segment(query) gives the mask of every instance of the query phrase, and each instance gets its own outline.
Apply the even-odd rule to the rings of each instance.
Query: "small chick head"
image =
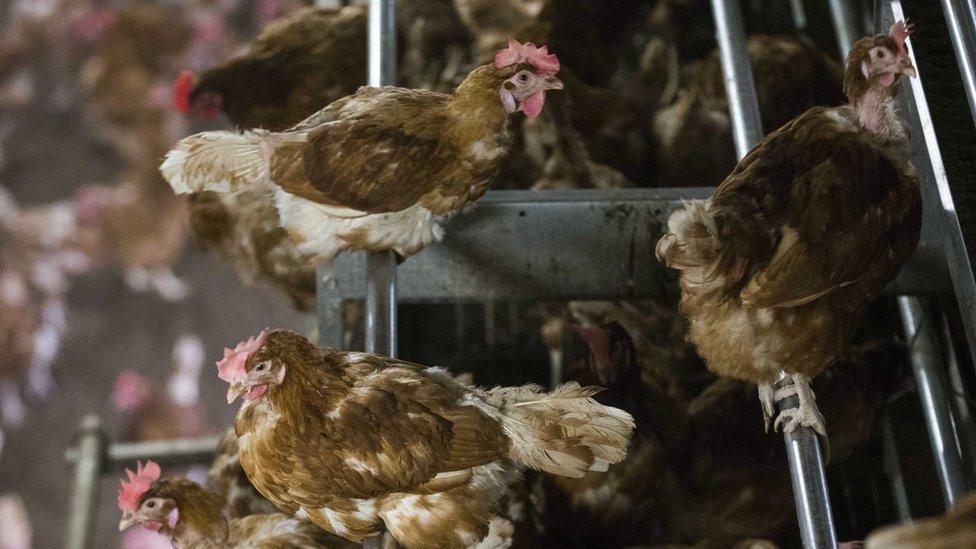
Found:
[[[531,43],[523,44],[509,38],[508,47],[496,53],[494,65],[496,69],[503,69],[515,66],[520,69],[502,83],[499,93],[503,106],[508,113],[521,111],[533,119],[540,115],[544,104],[546,90],[563,89],[563,84],[556,76],[561,67],[557,56],[548,52],[547,46],[537,47]]]

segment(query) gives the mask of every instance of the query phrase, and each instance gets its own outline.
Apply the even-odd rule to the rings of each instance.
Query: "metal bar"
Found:
[[[940,315],[940,331],[942,344],[945,354],[949,385],[953,397],[950,401],[953,406],[954,417],[958,420],[955,424],[957,439],[966,473],[968,485],[972,487],[976,479],[976,424],[967,391],[953,340],[948,318],[943,311]]]
[[[967,95],[972,115],[976,124],[976,5],[970,0],[941,0],[950,36],[956,55],[962,79]]]
[[[397,257],[393,251],[369,252],[365,269],[367,284],[365,314],[365,351],[390,356],[396,356],[396,297]],[[396,78],[396,45],[395,0],[369,0],[368,46],[368,85],[373,86],[394,85]]]
[[[169,466],[178,466],[209,461],[216,454],[219,441],[219,437],[203,437],[205,438],[167,440],[112,444],[107,447],[103,463],[107,471],[100,471],[111,473],[114,468],[122,466],[131,466],[134,462],[144,460],[152,460],[164,467]],[[80,448],[70,448],[66,453],[66,461],[78,463],[82,454]]]
[[[834,27],[839,50],[842,64],[845,59],[853,44],[857,39],[860,33],[856,27],[856,17],[854,8],[850,0],[830,0],[829,5],[832,22]]]
[[[798,522],[804,548],[837,548],[836,530],[829,498],[824,461],[818,436],[812,429],[803,427],[784,435]],[[796,407],[800,404],[796,394],[784,398],[776,403],[778,412]],[[777,388],[781,389],[793,383],[784,371],[777,382]]]
[[[805,9],[803,4],[803,0],[790,0],[791,15],[792,15],[794,25],[794,29],[799,32],[803,32],[806,30],[808,23]]]
[[[366,287],[365,344],[367,352],[394,357],[397,352],[396,325],[397,275],[397,259],[393,251],[371,252],[366,254]]]
[[[744,157],[755,144],[762,138],[763,132],[751,65],[746,46],[744,26],[738,0],[712,0],[711,2],[727,99],[729,106],[734,141],[738,158]]]
[[[892,492],[892,496],[901,522],[906,523],[912,520],[911,511],[899,455],[889,412],[885,410],[882,418],[883,426],[883,452],[882,463]]]
[[[976,284],[948,182],[932,120],[926,101],[923,87],[924,71],[917,78],[908,79],[898,91],[903,118],[908,122],[910,134],[911,161],[918,171],[923,199],[923,237],[940,244],[965,331],[971,363],[976,364]],[[893,22],[905,18],[900,0],[879,0],[875,15],[875,28],[885,33]],[[914,65],[918,68],[913,49],[908,47]]]
[[[380,354],[392,357],[397,354],[397,255],[392,251],[368,252],[366,262],[365,331],[365,347],[367,352]],[[395,85],[396,81],[396,35],[395,0],[369,0],[368,45],[368,85],[373,86]],[[394,548],[398,545],[394,538],[384,527],[377,535],[367,537],[363,542],[363,547]]]
[[[397,269],[397,290],[399,303],[512,300],[637,299],[653,298],[673,284],[673,275],[654,256],[654,248],[670,213],[688,199],[708,198],[712,188],[652,188],[642,189],[548,191],[489,191],[471,211],[454,217],[446,224],[444,240],[413,255]],[[939,235],[924,230],[919,248],[886,291],[890,293],[917,293],[948,292],[951,288]],[[332,263],[327,283],[319,287],[320,341],[328,346],[327,333],[336,332],[328,315],[331,300],[363,300],[366,288],[362,274],[366,266],[365,253],[340,254]]]
[[[711,0],[729,109],[737,155],[741,160],[761,138],[763,133],[754,80],[747,51],[745,31],[738,0]],[[837,543],[819,440],[811,429],[803,426],[792,433],[784,433],[799,527],[805,548],[837,548]],[[791,397],[779,403],[780,411],[791,406],[796,407],[799,402]],[[789,377],[783,372],[780,380],[788,381]]]
[[[98,490],[98,482],[104,455],[104,433],[100,419],[95,415],[86,415],[82,420],[79,428],[78,457],[76,461],[72,491],[69,506],[65,548],[70,549],[85,549],[91,545]]]
[[[933,326],[919,298],[914,296],[898,296],[898,304],[904,327],[905,336],[908,343],[909,356],[915,376],[941,489],[946,506],[950,506],[966,492],[965,474],[956,440],[953,415],[946,389],[947,383],[940,354],[938,340]]]

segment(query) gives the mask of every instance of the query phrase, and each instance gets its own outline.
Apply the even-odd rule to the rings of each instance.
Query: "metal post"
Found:
[[[815,432],[808,428],[802,428],[790,433],[784,433],[786,447],[797,515],[803,546],[807,548],[837,548],[833,516],[828,494],[824,462],[821,451],[820,442]],[[777,402],[777,407],[780,411],[796,407],[800,404],[796,395],[792,395]],[[793,382],[787,374],[783,373],[777,383],[778,388],[786,387]]]
[[[396,285],[397,255],[392,251],[368,252],[366,264],[365,327],[365,351],[393,357],[397,353],[396,323]],[[395,85],[396,80],[396,43],[395,0],[369,0],[368,39],[368,85],[373,86]],[[367,537],[363,543],[363,547],[382,549],[394,548],[398,545],[392,535],[384,529],[378,535]]]
[[[78,453],[70,502],[65,545],[67,549],[85,549],[90,546],[96,505],[98,482],[104,455],[104,435],[101,422],[97,415],[85,415],[81,422],[79,432]]]
[[[956,55],[961,75],[973,117],[976,123],[976,3],[972,0],[941,0],[950,36]]]
[[[745,32],[740,8],[738,0],[711,0],[716,29],[716,38],[718,43],[726,93],[732,125],[733,137],[738,159],[744,157],[749,151],[763,136],[763,132],[751,65],[747,50]]]
[[[947,383],[935,330],[919,299],[914,296],[899,296],[897,300],[904,327],[905,336],[908,344],[909,356],[915,376],[942,493],[947,507],[951,506],[958,498],[966,493],[965,475],[953,426],[954,420],[946,389]]]
[[[394,251],[368,252],[366,272],[367,282],[365,322],[365,351],[390,356],[396,356],[396,277],[397,259]],[[368,85],[373,86],[395,85],[396,73],[396,47],[395,0],[369,0],[368,46]]]
[[[895,505],[901,522],[911,522],[912,518],[910,505],[905,484],[893,428],[889,411],[885,410],[882,418],[883,436],[883,467],[887,476]]]
[[[754,80],[748,55],[743,21],[738,0],[712,0],[711,4],[716,27],[716,37],[718,44],[737,155],[741,160],[763,135]],[[784,434],[792,480],[797,515],[804,547],[836,548],[837,544],[826,481],[826,475],[818,439],[811,429],[803,427],[790,434]],[[780,403],[780,411],[788,406],[789,398]]]
[[[829,4],[831,16],[835,32],[842,64],[859,34],[856,25],[855,11],[850,0],[830,0]]]
[[[791,13],[794,24],[794,29],[798,32],[805,32],[808,23],[805,9],[803,4],[803,0],[790,0]]]
[[[958,421],[955,423],[957,439],[960,448],[967,479],[970,487],[976,480],[976,426],[974,415],[967,394],[967,390],[962,375],[961,367],[955,350],[948,318],[943,311],[940,315],[941,340],[945,354],[945,360],[949,383],[949,388],[953,397],[950,401],[953,407],[953,417]]]

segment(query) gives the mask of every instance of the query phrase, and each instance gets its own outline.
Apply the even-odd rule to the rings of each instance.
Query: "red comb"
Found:
[[[183,70],[176,80],[173,87],[173,92],[174,104],[177,110],[182,113],[188,113],[191,107],[190,95],[196,82],[196,76],[194,72],[190,70]]]
[[[558,57],[548,52],[547,46],[537,47],[532,43],[522,44],[515,40],[510,38],[506,49],[499,50],[496,54],[495,61],[496,68],[503,68],[518,63],[526,63],[533,67],[539,74],[556,74],[560,68]]]
[[[904,21],[896,21],[890,28],[889,35],[898,45],[900,49],[905,50],[905,41],[914,31],[914,24],[906,20]]]
[[[261,332],[258,336],[253,336],[246,341],[239,343],[234,349],[224,348],[224,358],[216,363],[219,378],[229,383],[244,375],[245,371],[245,364],[249,356],[258,350],[263,344],[267,334],[266,330]]]
[[[128,477],[128,481],[124,480],[120,482],[121,486],[118,497],[118,504],[120,509],[124,512],[131,512],[136,510],[141,497],[160,476],[161,472],[159,465],[150,460],[144,466],[138,462],[136,472],[126,469],[125,471]]]

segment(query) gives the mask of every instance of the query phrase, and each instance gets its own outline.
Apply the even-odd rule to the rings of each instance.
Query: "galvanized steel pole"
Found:
[[[830,0],[829,4],[831,17],[835,31],[838,46],[842,64],[854,42],[858,37],[859,33],[856,27],[855,11],[850,0]]]
[[[397,256],[393,251],[367,252],[366,269],[365,317],[365,351],[393,357],[397,352],[396,323],[396,296]],[[396,37],[395,0],[370,0],[368,26],[368,85],[373,86],[395,85],[396,81]],[[394,548],[398,545],[392,535],[384,529],[380,535],[370,536],[364,540],[363,547],[379,549]]]
[[[972,0],[941,0],[950,36],[956,55],[961,75],[973,118],[976,123],[976,2]]]
[[[738,0],[711,0],[717,37],[737,156],[742,159],[761,138],[763,133],[754,80],[748,55],[743,21]],[[803,427],[790,434],[784,434],[800,531],[804,547],[836,549],[837,543],[819,440],[812,429]],[[798,405],[792,396],[778,403],[779,411]],[[780,380],[789,382],[785,372]]]
[[[74,479],[70,498],[65,548],[70,549],[85,549],[91,546],[92,530],[95,515],[98,483],[104,456],[104,435],[101,422],[98,416],[92,414],[84,417],[80,423],[77,459],[75,463]]]
[[[749,151],[763,136],[763,132],[752,70],[747,50],[743,21],[738,0],[711,0],[713,14],[726,93],[732,125],[733,137],[738,159],[744,157]]]
[[[396,277],[397,259],[394,251],[368,252],[366,267],[365,340],[366,351],[388,356],[395,356],[397,351],[396,328]],[[396,84],[396,45],[395,0],[369,0],[368,44],[368,85],[380,86]]]
[[[909,356],[914,372],[918,391],[922,406],[931,447],[943,497],[947,507],[951,506],[956,500],[967,492],[967,484],[954,427],[954,419],[947,392],[948,384],[937,337],[932,323],[918,297],[912,296],[899,296],[897,300],[904,327],[905,338],[908,343]]]

